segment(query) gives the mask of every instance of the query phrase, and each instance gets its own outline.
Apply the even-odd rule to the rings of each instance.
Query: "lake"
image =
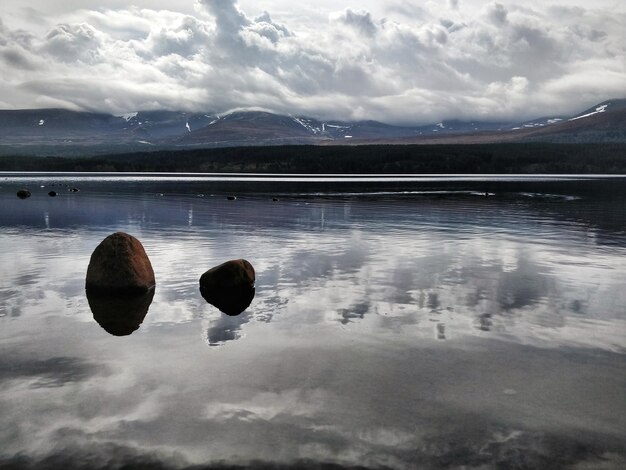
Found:
[[[2,174],[0,181],[0,466],[10,468],[274,468],[389,468],[626,469],[626,177],[478,176],[299,177],[220,175]],[[157,276],[154,297],[140,327],[127,336],[111,336],[95,319],[85,293],[85,276],[91,253],[103,238],[116,231],[125,231],[141,240]],[[226,316],[202,299],[198,286],[199,275],[226,260],[246,258],[256,269],[256,294],[249,308],[237,317]],[[28,188],[33,195],[22,201],[15,196],[19,188]]]

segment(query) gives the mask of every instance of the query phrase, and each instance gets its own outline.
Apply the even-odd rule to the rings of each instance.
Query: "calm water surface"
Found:
[[[0,186],[0,466],[47,468],[219,467],[224,465],[305,467],[426,468],[539,468],[626,469],[626,178],[533,178],[463,177],[309,180],[275,178],[47,175],[2,174]],[[127,337],[110,336],[94,319],[83,288],[90,254],[102,239],[114,231],[125,231],[141,239],[158,278],[154,299],[140,328]],[[198,279],[208,268],[234,258],[247,258],[257,270],[256,296],[247,311],[230,318],[206,303],[199,294]],[[24,186],[33,194],[23,201],[14,194]]]

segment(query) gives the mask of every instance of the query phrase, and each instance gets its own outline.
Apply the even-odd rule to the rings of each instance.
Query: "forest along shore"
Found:
[[[60,171],[219,172],[266,173],[301,173],[316,174],[331,173],[354,174],[360,173],[393,174],[461,173],[492,174],[626,174],[626,144],[549,144],[533,143],[529,144],[438,145],[295,146],[221,148],[217,149],[174,150],[75,157],[13,155],[0,157],[0,171]]]

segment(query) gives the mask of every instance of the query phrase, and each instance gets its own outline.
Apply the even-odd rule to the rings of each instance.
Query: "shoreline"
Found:
[[[371,175],[383,175],[391,177],[409,177],[441,175],[477,176],[490,175],[626,175],[626,144],[475,144],[471,145],[421,145],[303,146],[249,147],[123,153],[95,156],[80,155],[76,156],[30,156],[22,155],[0,156],[0,172],[33,172],[121,174],[137,174],[250,175],[276,176],[317,175],[328,178],[339,176],[365,177]]]

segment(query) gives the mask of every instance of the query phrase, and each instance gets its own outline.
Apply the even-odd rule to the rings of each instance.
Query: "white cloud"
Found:
[[[508,12],[502,4],[493,2],[495,3],[487,5],[487,16],[491,22],[497,25],[503,25],[507,23],[507,18]]]
[[[162,25],[151,31],[147,39],[147,47],[156,56],[175,54],[185,57],[188,57],[198,52],[208,45],[209,41],[209,32],[207,26],[203,23],[195,18],[187,16],[177,20],[174,24]]]
[[[91,26],[85,23],[78,24],[59,24],[48,33],[44,39],[42,50],[47,53],[64,62],[81,61],[89,63],[93,63],[100,60],[100,51],[103,41],[102,34]]]
[[[424,122],[453,117],[522,118],[545,113],[546,107],[557,112],[574,111],[608,98],[626,96],[626,10],[606,8],[601,0],[593,10],[580,5],[530,2],[521,7],[505,0],[489,3],[470,0],[441,2],[320,2],[316,9],[306,5],[289,9],[282,0],[267,2],[265,12],[246,0],[200,0],[179,10],[175,2],[163,1],[150,8],[142,1],[130,9],[111,1],[106,9],[84,2],[79,9],[60,10],[46,33],[36,34],[40,26],[23,27],[36,11],[47,12],[45,5],[31,0],[20,15],[12,10],[0,27],[0,59],[4,107],[29,107],[58,103],[77,108],[114,112],[158,108],[222,111],[233,108],[258,107],[278,112],[350,119],[365,118],[393,122]]]
[[[370,12],[363,10],[355,11],[347,7],[343,12],[336,13],[331,15],[331,20],[339,22],[346,26],[351,27],[363,35],[372,37],[377,33],[377,26],[375,25]]]

